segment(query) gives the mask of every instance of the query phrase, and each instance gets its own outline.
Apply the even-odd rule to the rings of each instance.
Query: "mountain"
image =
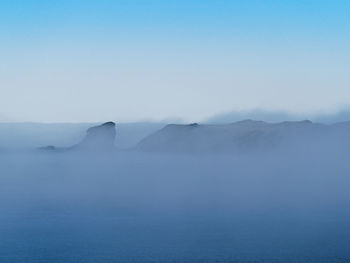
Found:
[[[350,119],[350,108],[343,108],[342,110],[332,113],[314,113],[316,114],[300,113],[298,114],[285,111],[257,109],[244,111],[233,111],[214,115],[209,118],[205,121],[206,123],[217,124],[231,123],[237,121],[248,119],[253,119],[260,120],[268,122],[296,121],[297,120],[308,119],[317,122],[331,124],[342,122]]]
[[[118,134],[116,130],[116,125],[112,122],[108,122],[101,125],[83,124],[0,124],[0,144],[0,148],[9,149],[15,145],[26,146],[33,149],[41,145],[50,145],[40,148],[47,151],[66,150],[89,151],[96,151],[116,149],[129,149],[144,152],[165,152],[214,153],[221,152],[225,153],[261,151],[265,152],[276,149],[290,150],[297,149],[318,151],[329,150],[350,149],[350,122],[345,122],[329,125],[311,122],[307,120],[303,121],[288,121],[276,123],[270,123],[262,121],[246,120],[227,124],[202,124],[194,123],[186,125],[153,123],[140,123],[118,124]],[[81,142],[76,144],[77,140]]]
[[[78,150],[86,151],[97,150],[112,150],[115,148],[114,141],[115,143],[116,131],[116,126],[114,122],[106,122],[101,125],[92,127],[87,130],[87,133],[84,139],[78,144],[72,147],[71,149]]]
[[[107,122],[100,125],[91,127],[87,131],[85,136],[81,142],[77,144],[70,147],[57,148],[56,146],[51,145],[39,148],[39,149],[48,151],[63,150],[87,151],[108,151],[116,149],[114,144],[116,135],[116,124],[113,122]]]
[[[62,147],[67,147],[73,145],[82,140],[86,134],[87,129],[93,126],[101,125],[98,123],[0,123],[0,148],[19,150],[36,148],[45,145],[54,145]],[[116,147],[120,149],[126,149],[134,147],[140,140],[165,126],[165,123],[139,122],[133,123],[118,123],[117,138],[115,142]]]
[[[171,124],[141,140],[136,147],[136,150],[150,152],[232,152],[263,151],[285,147],[289,149],[297,147],[312,147],[324,145],[335,145],[342,142],[344,145],[350,141],[350,127],[349,123],[330,125],[318,124],[307,120],[294,122],[267,123],[262,121],[245,120],[230,124],[212,125],[200,125],[196,123],[185,125],[179,125]]]

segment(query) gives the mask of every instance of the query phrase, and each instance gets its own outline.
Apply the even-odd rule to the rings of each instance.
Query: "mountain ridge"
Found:
[[[167,125],[162,129],[146,137],[137,144],[136,150],[150,152],[238,152],[256,150],[267,150],[283,146],[291,147],[317,143],[317,139],[320,144],[338,140],[339,136],[350,142],[350,122],[345,122],[337,124],[328,124],[314,123],[309,120],[295,121],[287,121],[275,123],[270,123],[248,119],[228,124],[189,124],[185,125],[177,124],[171,124]]]

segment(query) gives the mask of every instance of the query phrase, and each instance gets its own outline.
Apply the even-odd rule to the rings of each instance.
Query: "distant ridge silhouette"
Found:
[[[113,122],[107,122],[100,125],[92,127],[88,129],[85,138],[81,142],[71,147],[63,148],[58,148],[52,145],[39,148],[42,150],[52,151],[59,150],[64,150],[87,151],[108,151],[116,149],[114,144],[116,135],[116,124]]]
[[[223,124],[211,125],[205,124],[201,125],[197,124],[181,125],[169,124],[162,129],[148,136],[139,142],[135,149],[140,151],[153,152],[229,152],[264,151],[284,146],[287,150],[296,147],[320,146],[326,143],[335,144],[340,142],[344,144],[350,141],[350,123],[341,123],[329,125],[314,123],[309,120],[297,121],[286,121],[278,123],[269,123],[262,121],[248,120],[244,120],[228,124]]]

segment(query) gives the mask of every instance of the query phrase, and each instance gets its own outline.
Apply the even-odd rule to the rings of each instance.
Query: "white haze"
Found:
[[[350,240],[350,191],[350,168],[348,143],[339,138],[323,138],[323,144],[304,144],[299,147],[285,147],[266,152],[223,154],[208,153],[200,154],[143,153],[132,151],[119,151],[106,153],[42,152],[36,150],[0,152],[0,263],[19,262],[33,263],[42,262],[199,262],[348,262],[350,255],[348,247]]]
[[[333,111],[319,112],[299,113],[280,110],[270,110],[257,108],[257,109],[246,110],[225,112],[214,115],[206,119],[205,122],[212,123],[230,123],[246,119],[260,120],[268,122],[296,121],[304,119],[310,120],[314,122],[329,123],[327,124],[349,121],[350,119],[350,111],[349,107],[344,107]]]

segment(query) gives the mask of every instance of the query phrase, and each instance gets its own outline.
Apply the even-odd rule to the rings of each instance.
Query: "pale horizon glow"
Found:
[[[234,111],[248,111],[258,109],[269,111],[284,111],[299,115],[331,114],[350,106],[350,16],[350,3],[346,1],[229,1],[225,2],[211,1],[72,1],[64,0],[54,3],[47,1],[1,1],[0,9],[0,122],[98,122],[108,120],[123,122],[180,120],[186,122],[202,121],[218,114]]]

